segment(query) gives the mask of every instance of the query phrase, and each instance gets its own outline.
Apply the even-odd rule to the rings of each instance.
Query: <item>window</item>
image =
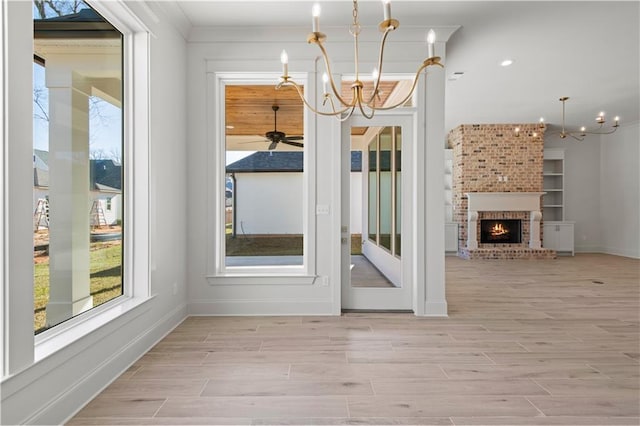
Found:
[[[34,234],[34,330],[37,334],[123,294],[123,202],[116,203],[112,212],[111,198],[123,199],[123,35],[86,3],[75,0],[51,2],[33,0],[34,47],[33,85],[34,137],[34,185],[33,190]],[[106,212],[102,207],[105,198],[107,202]]]
[[[224,193],[223,213],[224,221],[224,266],[229,272],[242,267],[304,266],[304,206],[305,195],[303,190],[305,169],[304,165],[303,106],[296,92],[292,90],[276,90],[272,83],[261,85],[225,85],[225,139],[224,143],[225,175],[219,190]]]
[[[369,156],[368,223],[369,241],[400,258],[401,251],[401,127],[384,127],[369,144],[368,148]]]

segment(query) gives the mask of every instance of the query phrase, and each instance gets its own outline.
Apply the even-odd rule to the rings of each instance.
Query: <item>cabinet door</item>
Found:
[[[558,233],[556,230],[557,224],[551,224],[545,223],[543,226],[543,247],[550,249],[557,250],[558,240]]]
[[[557,245],[556,250],[561,251],[570,251],[573,255],[574,249],[574,225],[571,223],[565,223],[558,225],[556,233],[557,235]]]
[[[543,247],[546,248],[555,250],[559,252],[570,252],[573,256],[574,252],[574,223],[556,222],[552,222],[543,224]]]

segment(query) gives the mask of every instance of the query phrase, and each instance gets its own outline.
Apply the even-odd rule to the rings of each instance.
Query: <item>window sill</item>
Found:
[[[208,284],[214,286],[237,285],[313,285],[319,277],[315,275],[301,275],[279,274],[269,274],[269,275],[245,273],[230,274],[211,276],[207,276],[207,280]]]
[[[148,311],[151,307],[146,303],[154,297],[141,297],[137,298],[121,297],[113,300],[58,325],[42,333],[35,337],[34,357],[34,361],[37,362],[49,356],[67,346],[79,340],[116,319],[130,312],[135,311],[134,315],[138,316]]]

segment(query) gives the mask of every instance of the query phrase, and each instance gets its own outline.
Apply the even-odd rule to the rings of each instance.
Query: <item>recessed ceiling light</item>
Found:
[[[499,64],[504,67],[505,67],[509,66],[513,64],[513,60],[509,59],[505,59]]]
[[[233,125],[227,125],[226,128],[227,129],[231,130],[235,128]]]

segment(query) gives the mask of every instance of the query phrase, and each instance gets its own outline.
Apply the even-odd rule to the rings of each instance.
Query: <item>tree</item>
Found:
[[[44,19],[57,16],[61,16],[78,13],[81,10],[89,7],[81,0],[33,0],[33,5],[39,19]]]
[[[55,17],[64,16],[77,13],[82,10],[90,7],[81,0],[33,0],[33,13],[34,19],[45,19]],[[90,121],[98,124],[90,133],[89,138],[90,144],[95,141],[98,132],[102,129],[109,127],[114,121],[114,116],[108,114],[107,102],[96,96],[88,96]],[[34,73],[33,104],[33,113],[34,119],[49,123],[49,105],[48,90],[43,81],[36,79]],[[96,159],[111,159],[118,162],[121,160],[121,154],[112,148],[108,153],[101,149],[92,150],[91,158]],[[36,62],[38,63],[45,67],[45,63]]]

